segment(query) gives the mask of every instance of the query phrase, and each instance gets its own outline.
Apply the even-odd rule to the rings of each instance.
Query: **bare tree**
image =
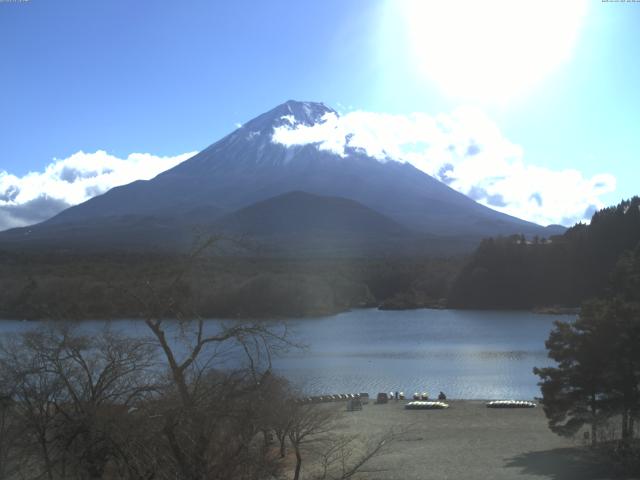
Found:
[[[384,454],[399,436],[406,433],[406,429],[386,432],[380,435],[365,440],[359,435],[337,433],[340,429],[341,409],[332,405],[292,403],[289,410],[289,422],[287,426],[287,435],[296,457],[296,463],[292,480],[299,480],[302,476],[303,455],[307,453],[309,457],[308,473],[304,477],[316,480],[344,480],[352,478],[363,471],[373,459]]]
[[[267,429],[258,414],[262,387],[270,376],[271,359],[274,352],[290,346],[285,325],[269,326],[263,323],[231,321],[211,323],[200,317],[190,301],[188,285],[185,280],[187,273],[196,266],[206,252],[228,240],[221,237],[212,237],[195,248],[167,287],[159,289],[147,281],[141,292],[133,293],[140,307],[140,315],[156,340],[168,367],[169,383],[164,401],[158,404],[163,423],[162,432],[181,478],[193,480],[216,478],[251,478],[256,473],[245,468],[257,458],[251,450],[256,434]]]
[[[14,455],[15,449],[15,443],[19,436],[16,422],[13,414],[14,402],[11,396],[7,393],[9,390],[7,387],[0,384],[0,478],[9,478],[15,467],[15,460]]]
[[[316,404],[297,404],[291,413],[290,422],[287,428],[287,435],[295,453],[296,463],[293,479],[298,480],[300,476],[303,458],[302,457],[302,451],[304,446],[328,440],[327,436],[331,432],[337,417],[337,411],[336,407]]]
[[[14,413],[24,430],[24,457],[29,458],[40,458],[39,466],[29,465],[30,470],[40,469],[48,479],[69,477],[74,475],[84,478],[102,478],[109,464],[117,461],[120,451],[115,444],[117,430],[127,428],[130,408],[147,397],[154,388],[149,369],[153,360],[153,351],[147,340],[129,338],[106,331],[94,336],[82,335],[68,325],[56,325],[28,332],[10,341],[3,342],[0,358],[0,365],[5,382],[14,385],[11,394],[14,404]]]
[[[400,435],[406,433],[406,429],[401,431],[390,431],[364,442],[359,435],[342,435],[332,436],[330,441],[326,443],[325,449],[318,452],[320,468],[320,472],[314,476],[314,480],[346,480],[364,472],[371,460],[386,453],[389,448]],[[374,470],[368,469],[366,473],[385,471],[379,468]]]
[[[58,378],[48,373],[41,357],[24,346],[24,338],[15,337],[2,340],[0,355],[0,369],[3,384],[12,386],[7,392],[13,402],[12,414],[21,427],[23,434],[18,443],[21,457],[32,460],[27,464],[29,469],[50,480],[54,479],[57,465],[61,462],[61,456],[55,447],[56,415],[55,406],[63,396],[63,387]]]

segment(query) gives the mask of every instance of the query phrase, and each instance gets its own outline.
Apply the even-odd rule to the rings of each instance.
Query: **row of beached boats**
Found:
[[[360,393],[333,394],[314,396],[303,397],[297,400],[300,403],[326,403],[343,401],[356,400],[360,400],[360,402],[364,404],[368,403],[369,398],[369,394],[365,392]]]
[[[535,402],[519,400],[497,400],[485,403],[488,408],[535,408],[536,404]],[[437,409],[444,409],[449,408],[449,404],[439,401],[427,401],[418,400],[409,402],[405,406],[406,409],[426,410]]]
[[[369,394],[365,392],[360,393],[334,394],[303,397],[297,400],[300,403],[327,403],[345,401],[356,401],[357,405],[367,404],[369,401]],[[405,408],[411,410],[421,410],[444,409],[449,408],[449,404],[445,403],[446,398],[442,392],[441,392],[437,401],[429,400],[429,396],[426,392],[413,394],[413,400],[405,404]],[[486,403],[487,408],[536,408],[536,402],[523,400],[494,400]],[[375,404],[386,403],[392,399],[404,400],[405,396],[403,392],[378,393]]]

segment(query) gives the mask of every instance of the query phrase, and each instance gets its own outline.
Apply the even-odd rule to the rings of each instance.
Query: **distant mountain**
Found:
[[[252,205],[239,210],[220,219],[216,224],[220,228],[234,233],[262,237],[268,236],[295,235],[311,236],[320,235],[388,237],[406,237],[411,231],[385,216],[352,200],[336,197],[327,197],[301,192],[289,192]]]
[[[300,192],[291,192],[256,203],[225,216],[215,223],[213,230],[224,232],[236,237],[245,236],[257,242],[260,247],[274,253],[320,254],[359,255],[408,248],[416,249],[424,237],[377,212],[355,201],[337,197],[329,197]]]
[[[252,120],[188,160],[148,181],[138,181],[116,188],[68,209],[42,224],[0,233],[0,246],[19,240],[22,246],[85,245],[119,248],[157,246],[164,248],[183,246],[194,225],[225,228],[265,236],[311,238],[311,232],[324,231],[335,238],[346,234],[345,226],[353,226],[353,238],[376,244],[376,236],[389,246],[388,237],[414,239],[418,233],[425,238],[457,239],[470,245],[484,237],[519,233],[543,236],[562,233],[563,227],[545,227],[488,209],[410,165],[393,161],[381,162],[359,151],[353,150],[342,156],[320,149],[314,144],[287,147],[272,141],[273,129],[282,126],[313,125],[323,121],[323,116],[334,111],[320,103],[289,101]],[[303,212],[302,203],[311,210],[320,209],[326,217],[316,218],[313,223]],[[340,197],[337,199],[320,201],[318,197]]]

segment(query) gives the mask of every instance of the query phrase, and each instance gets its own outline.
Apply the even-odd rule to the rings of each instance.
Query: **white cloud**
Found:
[[[426,114],[396,115],[356,111],[340,116],[328,112],[318,125],[284,125],[274,130],[273,141],[286,145],[314,143],[320,148],[345,156],[353,149],[360,149],[381,161],[396,161],[407,162],[446,183],[453,188],[496,210],[541,224],[559,224],[570,225],[578,221],[588,221],[594,209],[603,207],[602,195],[615,190],[616,180],[612,174],[603,173],[587,178],[578,171],[570,169],[556,170],[525,163],[523,149],[505,138],[498,127],[479,110],[463,107],[451,113],[433,116]]]
[[[46,219],[71,205],[75,205],[114,187],[142,179],[147,180],[193,156],[197,152],[192,152],[170,157],[160,157],[145,153],[132,153],[126,158],[122,159],[102,151],[87,153],[80,151],[64,159],[55,159],[42,171],[29,173],[20,177],[0,170],[0,230],[37,223]]]

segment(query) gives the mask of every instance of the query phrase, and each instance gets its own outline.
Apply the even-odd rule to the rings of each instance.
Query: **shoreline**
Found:
[[[382,312],[395,312],[425,310],[441,310],[491,312],[491,311],[500,312],[534,313],[540,315],[578,315],[581,307],[539,307],[518,309],[508,308],[503,309],[497,308],[451,308],[443,306],[422,306],[407,308],[384,308],[380,306],[372,306],[358,307],[307,314],[284,316],[270,316],[266,315],[256,316],[233,316],[229,317],[219,316],[202,316],[206,320],[241,321],[274,321],[307,320],[337,316],[345,313],[363,310],[372,310]],[[144,316],[114,316],[108,317],[97,316],[74,320],[66,320],[71,322],[94,321],[144,321]],[[57,320],[50,318],[43,317],[33,318],[11,318],[0,313],[0,321],[35,322]],[[170,320],[177,320],[177,318],[166,318]]]

